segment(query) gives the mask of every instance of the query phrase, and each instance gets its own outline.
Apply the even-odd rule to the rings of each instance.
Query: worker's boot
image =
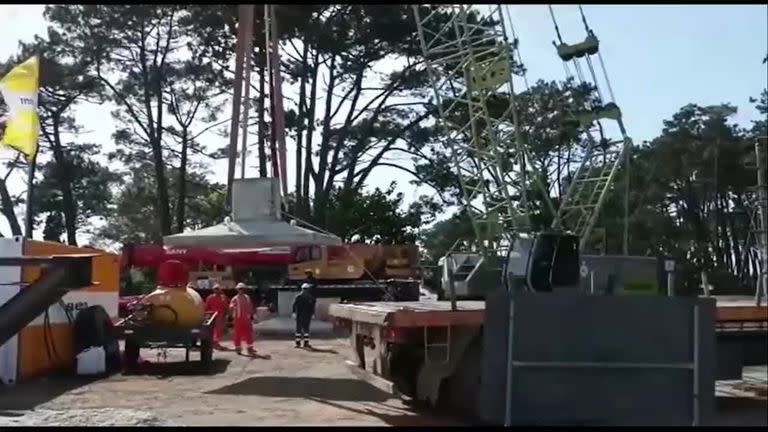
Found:
[[[254,347],[251,346],[247,348],[247,350],[248,354],[252,355],[256,354],[256,351]]]
[[[303,342],[303,347],[305,348],[309,348],[310,346],[309,340],[305,339]]]

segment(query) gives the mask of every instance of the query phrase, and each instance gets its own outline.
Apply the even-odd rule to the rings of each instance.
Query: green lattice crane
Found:
[[[465,206],[475,231],[477,250],[485,256],[504,256],[517,234],[530,230],[530,202],[526,195],[526,187],[529,183],[526,145],[521,140],[512,78],[515,66],[514,57],[514,44],[510,44],[507,36],[503,11],[499,5],[489,5],[489,12],[481,15],[474,5],[446,5],[437,7],[413,6],[422,50],[430,80],[441,126],[448,135],[446,143],[465,198]]]

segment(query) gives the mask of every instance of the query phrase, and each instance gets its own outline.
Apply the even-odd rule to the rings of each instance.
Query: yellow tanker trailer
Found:
[[[115,329],[118,338],[125,340],[125,368],[130,369],[137,365],[141,348],[184,348],[186,352],[186,360],[189,361],[189,351],[199,349],[201,363],[206,369],[211,365],[213,350],[212,333],[216,312],[205,312],[203,300],[197,292],[187,288],[189,269],[180,261],[167,261],[159,266],[157,275],[158,283],[156,290],[145,296],[138,302],[132,306],[128,316],[117,323]]]

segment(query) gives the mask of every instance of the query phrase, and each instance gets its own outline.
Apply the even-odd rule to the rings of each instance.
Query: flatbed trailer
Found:
[[[168,348],[181,348],[186,350],[185,361],[190,362],[190,351],[195,350],[200,351],[200,359],[202,367],[207,370],[211,366],[213,353],[213,346],[212,331],[217,312],[206,312],[202,322],[199,326],[191,328],[183,328],[161,325],[143,323],[132,314],[118,321],[114,327],[115,337],[119,340],[125,340],[125,369],[134,369],[137,365],[141,348],[163,349]]]
[[[716,326],[717,338],[718,380],[737,380],[742,378],[742,371],[745,366],[758,366],[768,364],[768,307],[764,304],[758,306],[752,296],[715,296],[716,304]]]
[[[422,301],[418,302],[390,302],[332,304],[329,311],[335,326],[348,330],[354,358],[348,364],[360,378],[381,389],[400,396],[426,401],[437,406],[438,399],[445,402],[455,412],[472,416],[466,402],[477,398],[483,359],[483,328],[486,318],[485,301],[456,301],[456,311],[451,309],[451,301]],[[715,318],[715,332],[718,357],[722,357],[720,345],[738,354],[742,348],[733,345],[739,337],[762,335],[749,329],[766,329],[768,318],[765,308],[746,303],[746,299],[727,298],[716,301]],[[744,363],[742,355],[737,355],[739,374]],[[738,324],[743,331],[734,333],[733,326]],[[763,332],[762,341],[767,340]],[[719,358],[716,366],[721,367]],[[718,379],[724,379],[718,372]]]
[[[369,302],[393,300],[398,301],[419,301],[421,281],[414,279],[388,279],[377,282],[351,281],[344,283],[337,282],[331,283],[322,280],[318,280],[313,292],[316,298],[338,298],[344,301]],[[272,284],[267,287],[274,297],[278,291],[298,291],[303,281],[290,281],[284,284]]]
[[[485,301],[456,301],[456,311],[451,310],[451,303],[447,301],[418,301],[414,302],[380,302],[335,304],[330,306],[329,311],[335,326],[347,330],[355,358],[348,364],[358,377],[383,390],[396,395],[417,399],[417,394],[428,394],[427,399],[435,405],[440,394],[440,384],[444,378],[452,376],[470,343],[475,342],[484,323]],[[424,375],[429,377],[419,379],[420,368],[427,364],[435,372]],[[481,346],[476,342],[471,349],[476,357],[480,354]],[[471,374],[478,369],[473,367],[463,367],[460,371]],[[461,379],[472,379],[462,375]]]

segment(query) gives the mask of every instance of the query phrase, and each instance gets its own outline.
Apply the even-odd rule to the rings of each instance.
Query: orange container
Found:
[[[23,380],[45,375],[75,364],[75,354],[73,351],[73,328],[63,307],[59,304],[54,304],[48,310],[49,326],[45,325],[44,315],[39,316],[18,334],[18,345],[17,380]],[[24,240],[23,249],[24,256],[40,256],[82,254],[100,254],[93,259],[92,274],[94,285],[84,289],[69,292],[62,299],[71,316],[76,316],[78,310],[91,306],[101,305],[115,322],[118,316],[120,256],[98,249],[74,247],[54,242]],[[26,287],[40,277],[40,266],[25,266],[21,271],[21,279]]]

